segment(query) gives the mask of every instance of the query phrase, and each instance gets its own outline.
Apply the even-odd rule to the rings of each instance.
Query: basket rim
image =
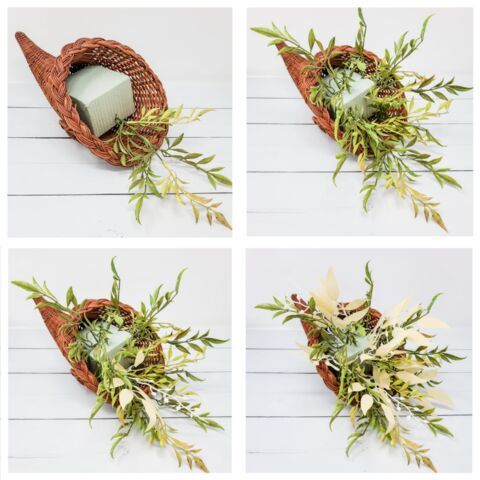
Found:
[[[148,83],[158,92],[163,104],[157,106],[162,109],[168,108],[167,97],[163,85],[158,77],[142,56],[137,53],[131,48],[115,40],[109,40],[99,37],[88,38],[83,37],[63,46],[60,53],[54,60],[52,68],[46,84],[46,89],[50,90],[50,104],[60,117],[60,123],[63,129],[99,157],[105,160],[112,165],[130,168],[134,166],[134,162],[123,166],[120,160],[120,154],[113,151],[113,143],[109,141],[113,136],[111,130],[98,138],[93,134],[87,124],[82,121],[79,115],[74,103],[68,94],[66,82],[70,72],[70,68],[75,62],[75,57],[99,47],[120,51],[125,55],[133,58],[148,76]],[[162,131],[153,132],[148,135],[151,142],[155,147],[159,148],[168,133],[168,127]],[[126,72],[122,72],[131,78],[133,90],[135,88],[135,79]],[[135,111],[134,116],[139,113],[140,106],[135,101]]]
[[[334,120],[331,115],[329,110],[324,106],[313,104],[310,100],[310,90],[317,82],[314,75],[310,72],[298,72],[297,75],[300,79],[301,83],[294,78],[286,59],[290,54],[295,58],[304,59],[297,54],[291,53],[283,53],[281,54],[286,64],[290,74],[306,103],[314,115],[313,120],[316,125],[326,134],[336,141],[343,139],[343,132],[339,127],[336,138],[334,132]],[[315,60],[314,63],[305,59],[303,65],[313,65],[321,68],[321,62],[325,55],[326,50],[321,50],[314,55]],[[337,45],[333,47],[332,52],[341,53],[350,53],[357,52],[356,48],[349,45]],[[362,55],[377,64],[381,61],[381,58],[371,51],[364,49]],[[401,114],[408,117],[408,111],[403,104]],[[279,51],[287,44],[280,43],[276,46]],[[362,153],[358,149],[357,154]],[[397,83],[401,86],[401,81]],[[401,95],[405,98],[404,94]]]

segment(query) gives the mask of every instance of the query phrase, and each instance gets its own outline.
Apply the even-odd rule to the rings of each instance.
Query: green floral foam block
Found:
[[[359,110],[364,118],[366,118],[372,113],[372,109],[369,107],[370,103],[367,97],[370,92],[374,89],[375,83],[370,79],[361,77],[358,73],[351,73],[345,70],[340,70],[339,75],[342,81],[341,85],[344,79],[351,75],[351,76],[348,82],[348,89],[344,89],[341,95],[342,104],[345,109],[355,109]],[[328,76],[326,80],[329,86],[333,90],[334,95],[339,92],[339,87],[332,76]]]
[[[67,79],[67,91],[75,105],[82,121],[87,124],[94,135],[99,137],[115,126],[116,118],[124,119],[132,115],[135,111],[131,79],[125,74],[108,69],[102,66],[92,65],[84,68],[71,75]]]
[[[88,361],[89,368],[93,372],[97,371],[98,363],[104,360],[112,360],[123,347],[127,344],[131,337],[130,333],[123,330],[119,330],[115,325],[110,325],[107,331],[100,328],[86,328],[79,333],[92,347],[89,354]],[[124,359],[121,363],[124,367],[128,367],[130,362],[128,362]],[[100,338],[104,339],[100,342],[99,342]]]

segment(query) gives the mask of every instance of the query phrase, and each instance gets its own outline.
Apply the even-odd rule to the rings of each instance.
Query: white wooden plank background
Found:
[[[76,471],[143,472],[177,472],[176,460],[170,451],[151,447],[141,435],[134,434],[119,451],[119,457],[112,460],[109,455],[110,439],[118,426],[114,411],[108,407],[103,408],[92,424],[93,428],[88,427],[88,419],[95,397],[71,376],[68,364],[45,332],[38,330],[14,330],[10,332],[11,344],[9,351],[9,471],[14,472],[54,472],[71,471],[71,463],[81,449],[84,461],[76,465]],[[227,345],[209,352],[206,359],[195,366],[194,370],[205,382],[194,383],[193,387],[199,394],[203,405],[226,429],[222,432],[203,432],[191,425],[189,421],[167,412],[165,419],[179,430],[178,437],[190,442],[201,448],[206,462],[211,471],[226,472],[230,471],[231,403],[231,351]],[[40,337],[51,346],[39,348],[39,342],[31,342]],[[215,334],[221,336],[226,330],[215,329]],[[15,347],[20,343],[23,347]]]
[[[468,250],[312,249],[251,249],[247,253],[247,471],[252,472],[351,472],[395,472],[416,473],[416,466],[407,466],[402,451],[384,445],[374,436],[364,438],[347,459],[344,452],[347,438],[352,431],[349,418],[343,412],[330,431],[328,424],[336,399],[325,386],[299,345],[306,343],[305,335],[298,322],[280,326],[280,319],[272,319],[270,312],[254,309],[254,305],[269,301],[272,295],[282,298],[284,294],[296,292],[306,295],[324,275],[330,264],[334,268],[343,298],[359,298],[363,292],[363,264],[370,259],[375,283],[374,299],[381,311],[387,311],[408,294],[412,304],[418,302],[426,303],[435,292],[443,291],[444,295],[435,307],[434,314],[450,323],[450,329],[434,331],[436,344],[449,346],[453,353],[466,358],[462,361],[442,366],[439,378],[444,381],[441,388],[449,393],[455,403],[453,408],[438,407],[438,412],[455,435],[454,439],[435,437],[420,425],[411,422],[412,437],[431,448],[430,455],[440,472],[470,472],[472,467],[471,439],[472,435],[471,254]]]
[[[88,419],[96,397],[75,380],[66,361],[62,356],[31,301],[26,301],[24,292],[11,285],[9,295],[9,413],[9,472],[71,472],[73,462],[77,472],[177,472],[176,459],[170,450],[151,447],[141,435],[133,434],[119,450],[119,456],[112,460],[109,455],[110,438],[119,426],[114,412],[109,406],[102,409],[89,429]],[[22,249],[9,251],[10,279],[28,279],[34,274],[39,280],[47,279],[47,284],[59,297],[72,283],[79,298],[90,297],[96,292],[99,296],[108,295],[111,282],[108,262],[112,255],[117,257],[117,268],[122,278],[122,299],[134,306],[163,280],[166,286],[172,285],[181,266],[188,266],[180,294],[163,319],[204,331],[208,329],[218,338],[231,338],[230,318],[230,251],[214,249],[204,250],[186,249],[127,250],[123,249],[55,250]],[[203,450],[203,457],[212,472],[230,472],[231,456],[231,343],[225,343],[207,352],[207,357],[191,369],[206,381],[193,384],[204,408],[225,427],[223,432],[205,432],[170,411],[165,411],[166,419],[179,430],[178,437],[191,442]],[[213,313],[209,307],[214,300],[217,309]],[[92,276],[92,265],[100,266]],[[81,450],[83,462],[78,462],[78,454]]]
[[[259,78],[251,77],[248,82],[248,225],[249,233],[255,235],[445,235],[434,223],[426,224],[422,218],[414,219],[410,204],[399,199],[393,191],[379,191],[371,197],[369,213],[363,212],[360,193],[361,175],[354,159],[348,160],[334,185],[332,177],[336,162],[337,145],[313,124],[310,111],[301,98],[291,79],[285,77]],[[473,160],[472,93],[468,92],[456,98],[448,115],[431,121],[431,131],[442,140],[445,148],[429,147],[428,152],[444,156],[445,163],[464,187],[461,191],[447,187],[443,189],[428,176],[423,177],[417,184],[419,190],[430,194],[441,203],[440,211],[451,235],[471,235],[473,231]],[[473,82],[468,75],[459,75],[456,80],[461,84],[469,85]]]
[[[230,231],[218,225],[210,227],[204,219],[196,226],[190,208],[179,206],[172,196],[162,201],[153,198],[145,204],[141,226],[136,223],[133,214],[133,206],[129,206],[128,181],[129,170],[111,166],[95,157],[85,148],[69,138],[58,125],[58,118],[46,101],[37,85],[29,84],[10,84],[9,89],[8,131],[9,139],[9,232],[11,236],[60,236],[64,237],[101,236],[107,237],[142,236],[230,236]],[[209,107],[217,109],[195,124],[171,128],[171,136],[185,133],[184,148],[208,154],[216,154],[218,163],[225,166],[225,174],[232,177],[231,102],[230,84],[218,82],[209,84],[178,81],[167,87],[170,105]],[[193,192],[212,196],[223,203],[224,213],[231,219],[231,189],[223,187],[214,190],[208,181],[182,165],[178,165],[178,170],[189,183]]]

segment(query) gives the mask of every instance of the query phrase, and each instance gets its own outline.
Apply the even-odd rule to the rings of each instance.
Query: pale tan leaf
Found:
[[[400,314],[405,308],[409,300],[408,298],[409,297],[405,298],[399,303],[394,306],[388,316],[391,325],[396,325],[398,321],[398,317]]]
[[[390,377],[388,373],[377,368],[378,367],[373,367],[373,377],[375,382],[377,386],[383,389],[389,389],[390,385]]]
[[[446,392],[437,388],[426,388],[425,390],[428,396],[436,402],[446,406],[453,406],[453,402],[452,400]]]
[[[366,300],[364,299],[357,299],[350,302],[345,306],[342,308],[347,311],[356,310],[361,307],[366,303]]]
[[[396,373],[397,378],[398,378],[408,384],[413,385],[426,382],[423,379],[414,374],[407,371],[401,371]]]
[[[392,407],[383,403],[382,402],[381,406],[388,423],[387,429],[385,433],[387,434],[391,432],[394,427],[395,427],[396,423],[394,412]]]
[[[365,390],[365,386],[358,382],[353,382],[349,387],[348,391],[351,392],[359,392]]]
[[[141,349],[137,352],[134,363],[134,367],[138,367],[141,363],[142,364],[145,359],[145,355],[142,349]]]
[[[389,353],[396,349],[405,339],[406,335],[406,331],[403,329],[395,329],[393,333],[393,337],[390,341],[385,344],[381,345],[376,351],[376,355],[381,357],[385,356]]]
[[[438,371],[434,369],[430,369],[428,370],[424,370],[420,373],[416,375],[421,378],[426,382],[433,380],[437,377]]]
[[[333,271],[332,267],[330,267],[327,273],[327,275],[325,283],[326,290],[328,295],[330,299],[334,300],[336,302],[338,301],[339,293],[339,289],[338,284]]]
[[[314,298],[315,304],[318,310],[328,318],[335,314],[337,310],[336,307],[336,302],[332,301],[325,293],[322,288],[319,292],[311,292],[312,297]]]
[[[414,329],[407,329],[406,332],[406,338],[416,344],[420,346],[429,346],[430,342],[423,334],[418,331]]]
[[[368,394],[364,394],[361,399],[361,409],[364,415],[366,415],[370,408],[372,407],[373,403],[373,398],[372,396]]]
[[[435,317],[431,316],[427,316],[422,318],[415,324],[417,325],[424,328],[429,328],[444,329],[449,328],[449,325],[445,322]]]
[[[114,388],[117,388],[124,385],[124,381],[120,378],[116,377],[112,379],[112,384]]]
[[[357,312],[355,312],[348,316],[344,318],[344,322],[348,325],[353,324],[351,323],[356,323],[363,319],[369,311],[369,310],[368,306],[367,308]]]
[[[125,410],[126,406],[133,400],[134,396],[133,392],[126,388],[122,390],[121,389],[119,396],[119,402],[122,409]]]
[[[147,432],[154,427],[157,421],[157,411],[156,404],[150,399],[142,399],[142,401],[144,408],[145,412],[149,418],[149,422],[145,430]]]

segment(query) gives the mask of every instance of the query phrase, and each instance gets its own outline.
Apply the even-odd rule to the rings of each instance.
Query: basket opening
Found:
[[[339,69],[344,68],[344,66],[353,51],[344,51],[330,59],[330,65],[335,69]],[[372,74],[377,70],[378,58],[377,60],[367,55],[363,55],[363,59],[366,66],[366,74]],[[386,112],[388,117],[392,117],[406,115],[406,111],[402,108],[394,109],[393,108]],[[402,87],[396,79],[391,78],[393,85],[388,95],[393,95],[397,89]],[[319,52],[316,56],[317,65],[322,65],[324,62],[323,52]],[[319,73],[320,77],[325,78],[328,74],[327,68],[322,68]],[[329,107],[328,111],[332,119],[335,120],[335,111]],[[375,119],[377,114],[374,112],[367,118],[371,119]],[[356,72],[363,76],[362,72],[358,71]]]
[[[98,307],[88,308],[84,311],[78,312],[78,326],[80,331],[87,327],[85,325],[85,320],[92,323],[99,321],[102,321],[102,319],[106,313],[109,305],[103,305]],[[131,324],[132,320],[132,312],[119,305],[120,314],[124,320],[123,327],[127,327]]]
[[[129,50],[99,43],[92,47],[83,47],[81,51],[75,53],[71,58],[67,76],[68,76],[90,65],[99,65],[114,71],[120,72],[129,76],[131,80],[135,109],[135,113],[127,118],[132,119],[137,119],[141,117],[141,111],[142,107],[149,109],[156,108],[163,109],[167,107],[167,104],[163,89],[159,88],[159,83],[157,78],[148,65],[139,57]],[[116,127],[114,127],[100,137],[104,142],[110,139],[115,135]]]

